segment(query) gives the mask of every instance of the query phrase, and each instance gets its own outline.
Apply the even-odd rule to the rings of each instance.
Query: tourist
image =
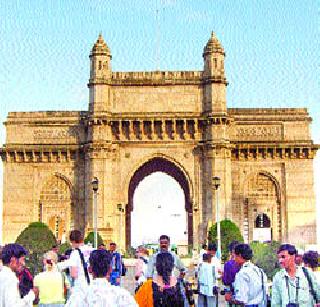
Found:
[[[111,267],[110,280],[111,285],[120,286],[122,270],[122,263],[121,254],[116,250],[117,246],[116,243],[112,242],[109,246],[109,251],[112,257],[111,263]]]
[[[249,261],[253,258],[253,251],[248,244],[243,244],[241,243],[236,246],[234,250],[235,254],[235,260],[241,267],[239,271],[235,276],[234,289],[234,296],[232,296],[230,292],[225,295],[226,300],[234,304],[242,304],[242,306],[253,306],[260,307],[266,306],[267,302],[267,279],[266,275],[263,270],[259,268]]]
[[[303,262],[303,260],[304,250],[300,248],[296,248],[297,254],[296,252],[295,258],[295,262],[297,266],[302,266]]]
[[[71,254],[69,259],[59,264],[59,268],[70,268],[70,275],[74,281],[74,285],[71,291],[71,295],[67,302],[66,306],[71,307],[75,306],[80,306],[79,303],[83,301],[86,295],[88,287],[90,283],[90,277],[87,269],[88,265],[89,257],[92,250],[89,246],[84,245],[82,233],[78,230],[74,230],[70,232],[70,237],[69,237],[73,250]]]
[[[152,255],[149,259],[147,271],[147,278],[148,278],[152,279],[156,274],[156,269],[155,271],[156,265],[156,258],[159,253],[169,253],[173,256],[174,262],[174,268],[176,268],[178,272],[175,276],[178,276],[181,269],[185,269],[185,268],[182,262],[177,254],[170,251],[169,250],[170,240],[169,236],[165,235],[161,235],[159,239],[160,250],[156,253]]]
[[[89,270],[92,274],[93,278],[89,286],[87,294],[84,300],[77,306],[86,307],[93,307],[91,306],[100,307],[138,307],[138,306],[133,297],[128,291],[120,287],[111,285],[107,279],[107,275],[110,273],[111,269],[112,254],[105,250],[95,250],[90,254],[89,264],[90,262]]]
[[[100,243],[98,246],[98,249],[101,250],[106,250],[106,247],[104,243]]]
[[[282,244],[278,250],[277,254],[281,270],[275,274],[273,278],[272,291],[272,306],[279,307],[292,306],[298,306],[302,307],[313,306],[320,298],[320,288],[315,276],[311,270],[308,270],[306,275],[302,268],[295,263],[297,251],[294,245],[288,244]],[[311,281],[309,286],[308,277]]]
[[[319,284],[320,282],[320,271],[318,271],[318,263],[319,255],[317,251],[307,251],[303,256],[303,262],[305,267],[310,269],[314,274],[315,275],[318,282]]]
[[[148,307],[169,306],[184,307],[184,302],[179,285],[176,277],[172,276],[172,272],[174,268],[174,259],[173,255],[169,252],[161,252],[156,255],[155,259],[155,263],[157,274],[153,279],[149,279],[144,283],[140,287],[135,296],[135,298],[140,307]]]
[[[29,269],[25,266],[23,266],[21,270],[18,273],[17,271],[17,275],[19,282],[19,291],[21,298],[28,294],[31,289],[33,289],[33,277]]]
[[[199,253],[199,258],[198,265],[203,262],[203,255],[207,253],[207,248],[208,248],[207,244],[202,244],[202,247]]]
[[[218,278],[222,272],[221,267],[221,260],[217,257],[216,252],[217,254],[217,247],[216,243],[210,243],[208,244],[207,253],[212,255],[211,264],[211,265],[215,267],[219,275],[216,277]]]
[[[135,273],[136,287],[139,287],[146,279],[147,268],[148,262],[148,255],[149,253],[147,249],[142,246],[139,246],[138,248],[137,255],[137,259],[135,265]]]
[[[17,244],[8,244],[3,247],[1,256],[3,265],[0,271],[0,307],[7,307],[32,306],[35,299],[38,294],[37,289],[30,290],[28,294],[21,298],[18,290],[18,286],[19,282],[16,273],[19,273],[25,265],[25,257],[27,253],[25,249],[21,245]]]
[[[231,293],[231,295],[234,295],[234,289],[233,284],[235,280],[235,277],[237,273],[240,269],[240,265],[235,261],[235,247],[240,243],[237,241],[233,241],[229,244],[228,249],[230,254],[229,256],[229,260],[225,262],[224,267],[222,278],[222,281],[225,286],[224,292],[227,293]]]
[[[56,253],[51,250],[44,255],[44,260],[46,264],[44,273],[42,272],[35,276],[34,281],[35,287],[39,289],[39,307],[43,307],[47,306],[54,307],[60,307],[64,306],[65,302],[64,291],[64,279],[62,273],[59,272],[57,268],[57,263],[58,257]]]

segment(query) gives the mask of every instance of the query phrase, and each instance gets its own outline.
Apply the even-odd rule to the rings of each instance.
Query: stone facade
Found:
[[[310,135],[310,118],[306,109],[228,109],[226,101],[227,82],[224,70],[225,51],[213,33],[203,51],[204,67],[202,71],[113,72],[111,68],[111,52],[100,34],[90,54],[89,111],[76,112],[10,112],[6,122],[6,143],[0,152],[4,165],[3,242],[12,242],[28,223],[40,220],[48,224],[60,240],[70,229],[79,228],[86,231],[92,229],[93,196],[91,181],[95,176],[99,179],[98,204],[98,229],[106,242],[113,240],[120,243],[122,248],[130,244],[131,212],[133,208],[133,193],[140,181],[147,175],[156,171],[166,172],[178,181],[185,194],[185,206],[188,219],[188,242],[196,246],[204,241],[207,227],[216,217],[215,207],[217,194],[212,189],[212,176],[218,176],[222,179],[219,191],[220,217],[231,219],[239,226],[247,241],[257,238],[261,229],[270,233],[273,239],[298,243],[312,243],[316,241],[316,216],[313,177],[313,160],[318,146],[313,144]]]

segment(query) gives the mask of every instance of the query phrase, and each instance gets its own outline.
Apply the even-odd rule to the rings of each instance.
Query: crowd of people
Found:
[[[217,246],[213,243],[202,245],[195,273],[196,277],[196,287],[192,286],[185,278],[187,271],[183,263],[177,254],[170,250],[170,238],[166,235],[159,236],[159,251],[149,256],[146,248],[140,246],[137,251],[134,275],[135,281],[135,294],[133,295],[121,286],[121,278],[126,272],[121,255],[117,250],[117,243],[111,242],[108,250],[103,243],[96,249],[84,244],[82,232],[73,229],[70,234],[71,249],[59,256],[56,245],[43,255],[43,271],[33,277],[25,264],[25,258],[28,253],[20,244],[8,244],[3,247],[1,253],[0,278],[0,307],[23,306],[32,306],[36,304],[40,307],[50,307],[123,306],[129,307],[134,306],[147,307],[168,306],[186,307],[190,306],[209,307],[218,306],[223,294],[226,306],[263,307],[267,306],[282,307],[305,307],[320,306],[320,280],[318,270],[318,252],[310,251],[303,254],[291,244],[282,244],[277,251],[278,261],[281,269],[273,277],[271,290],[264,271],[252,262],[253,252],[250,245],[232,241],[229,246],[230,256],[223,266],[217,256]],[[223,285],[219,287],[220,279]]]

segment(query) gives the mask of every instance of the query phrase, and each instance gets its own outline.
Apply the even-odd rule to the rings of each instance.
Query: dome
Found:
[[[220,53],[224,55],[225,55],[224,49],[223,48],[221,44],[217,38],[214,32],[213,33],[212,31],[211,36],[206,45],[204,49],[203,54],[204,55],[211,53]]]
[[[98,38],[92,49],[90,56],[97,55],[106,55],[111,57],[111,53],[109,48],[105,42],[101,33],[100,33]]]

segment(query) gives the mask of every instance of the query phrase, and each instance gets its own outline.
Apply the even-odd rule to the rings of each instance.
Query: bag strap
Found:
[[[80,249],[78,248],[75,249],[78,251],[81,261],[85,275],[87,283],[88,283],[88,285],[90,284],[90,280],[88,272],[86,263],[84,259],[84,257]]]
[[[303,267],[302,268],[302,269],[304,273],[304,274],[307,279],[309,285],[310,291],[312,295],[315,302],[318,302],[317,296],[313,286],[313,283],[312,282],[309,274],[307,268]]]

